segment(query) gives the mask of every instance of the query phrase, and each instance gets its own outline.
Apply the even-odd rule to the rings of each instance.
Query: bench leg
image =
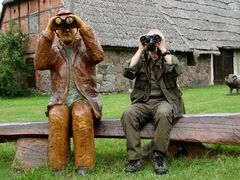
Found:
[[[206,148],[202,143],[194,142],[187,142],[175,141],[171,141],[169,147],[169,154],[175,156],[180,156],[182,155],[192,157],[197,157],[208,154],[210,156],[215,154],[215,151],[211,149]]]
[[[21,170],[28,170],[35,167],[39,167],[44,166],[48,164],[48,139],[46,138],[20,138],[17,140],[16,149],[16,153],[15,158],[13,162],[12,167]]]
[[[194,157],[203,155],[209,152],[210,150],[208,149],[200,143],[188,142],[175,141],[171,141],[169,146],[168,149],[168,154],[171,156],[187,156]],[[148,157],[152,155],[153,151],[153,143],[151,140],[151,142],[147,144],[142,147],[143,155],[144,158],[147,159],[148,159]]]
[[[215,154],[216,154],[214,150],[213,149],[209,149],[205,147],[202,143],[192,142],[185,142],[184,146],[186,150],[188,156],[193,157],[198,157],[203,155],[207,155],[206,154],[211,156]]]

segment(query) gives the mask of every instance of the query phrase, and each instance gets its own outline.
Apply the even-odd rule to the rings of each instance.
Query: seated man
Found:
[[[74,160],[77,174],[85,174],[90,169],[95,166],[95,152],[94,141],[93,120],[100,120],[102,111],[102,105],[96,90],[96,73],[95,66],[103,60],[103,51],[91,27],[84,22],[76,15],[66,10],[60,10],[57,15],[51,18],[46,29],[40,35],[38,47],[35,59],[35,66],[37,70],[44,70],[49,69],[51,72],[51,79],[52,95],[48,106],[48,110],[47,114],[49,118],[49,158],[51,169],[57,173],[62,170],[68,159],[70,126],[71,124],[74,143]]]
[[[184,109],[180,91],[176,83],[177,77],[182,73],[182,69],[177,59],[172,59],[170,52],[165,49],[165,40],[163,34],[157,29],[151,29],[146,36],[141,36],[138,50],[132,58],[130,62],[127,63],[123,71],[123,75],[131,80],[135,79],[135,83],[134,88],[131,94],[131,99],[132,103],[123,114],[121,119],[127,142],[128,163],[125,169],[125,173],[132,173],[143,169],[141,141],[140,138],[140,125],[146,122],[154,120],[153,147],[155,166],[155,172],[158,174],[163,174],[169,172],[165,164],[169,142],[170,131],[174,120],[174,118],[182,116]]]

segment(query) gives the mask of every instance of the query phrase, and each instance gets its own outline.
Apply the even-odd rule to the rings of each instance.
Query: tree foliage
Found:
[[[0,96],[5,96],[10,97],[22,95],[24,92],[24,78],[26,77],[26,73],[27,69],[25,59],[25,46],[26,38],[25,34],[21,32],[21,31],[18,27],[14,22],[10,22],[10,27],[7,31],[3,32],[0,33]]]

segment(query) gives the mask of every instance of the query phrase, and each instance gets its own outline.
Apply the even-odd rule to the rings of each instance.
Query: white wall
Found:
[[[3,0],[0,0],[0,13],[2,10],[2,4]]]
[[[235,50],[237,51],[234,51],[233,66],[234,64],[234,74],[239,75],[240,75],[240,50]]]

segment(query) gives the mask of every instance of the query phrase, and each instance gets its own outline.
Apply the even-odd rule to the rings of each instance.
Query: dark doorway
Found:
[[[29,58],[26,60],[27,68],[27,84],[28,88],[35,88],[35,71],[33,62],[33,58]]]
[[[233,51],[231,50],[220,50],[221,54],[217,56],[218,55],[214,55],[213,59],[214,77],[214,84],[220,84],[224,83],[224,80],[227,75],[228,77],[228,74],[233,74]]]

